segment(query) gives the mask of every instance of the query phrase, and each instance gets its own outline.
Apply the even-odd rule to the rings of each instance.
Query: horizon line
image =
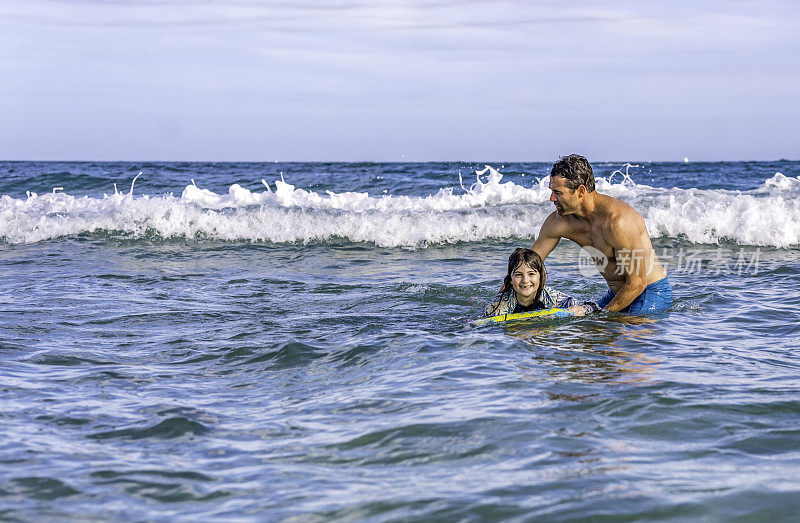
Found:
[[[26,162],[37,163],[196,163],[201,164],[246,163],[269,164],[303,163],[312,164],[333,164],[337,163],[346,164],[360,163],[375,164],[456,163],[485,164],[551,163],[555,160],[431,160],[283,160],[186,160],[144,159],[133,160],[127,159],[108,160],[88,159],[33,159],[20,160],[16,159],[0,159],[1,163],[22,163]],[[633,162],[650,164],[657,163],[757,163],[796,162],[800,159],[783,158],[763,160],[753,159],[735,160],[725,159],[703,160],[693,160],[685,158],[678,160],[633,160]],[[631,160],[595,160],[587,158],[590,163],[631,163]]]

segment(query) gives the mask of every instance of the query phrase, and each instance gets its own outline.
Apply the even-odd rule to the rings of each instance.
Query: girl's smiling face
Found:
[[[528,264],[522,263],[513,270],[511,277],[512,286],[516,294],[517,300],[521,305],[528,306],[532,304],[538,290],[540,281],[540,276],[539,272],[532,268]]]

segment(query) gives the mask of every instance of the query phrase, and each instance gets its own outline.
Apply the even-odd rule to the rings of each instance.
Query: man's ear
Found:
[[[580,197],[584,197],[587,193],[587,189],[586,189],[585,185],[581,184],[576,190],[578,194]]]

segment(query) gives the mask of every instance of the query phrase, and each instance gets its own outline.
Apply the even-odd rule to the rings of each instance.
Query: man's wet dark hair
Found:
[[[535,251],[527,248],[516,248],[509,257],[507,275],[505,276],[502,290],[507,290],[512,288],[511,279],[515,269],[524,263],[534,270],[539,273],[540,280],[538,288],[534,298],[534,302],[539,300],[546,283],[546,272],[543,260]]]
[[[574,191],[581,185],[585,186],[588,192],[595,192],[595,182],[592,168],[586,158],[577,154],[573,154],[561,158],[554,164],[551,170],[551,176],[559,176],[564,178],[566,186]]]

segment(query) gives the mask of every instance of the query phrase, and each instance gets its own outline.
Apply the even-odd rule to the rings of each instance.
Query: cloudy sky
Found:
[[[656,1],[366,0],[0,0],[0,159],[291,161],[415,161],[438,160],[493,161],[551,161],[560,155],[579,151],[591,159],[613,161],[800,159],[800,12],[795,1]]]

